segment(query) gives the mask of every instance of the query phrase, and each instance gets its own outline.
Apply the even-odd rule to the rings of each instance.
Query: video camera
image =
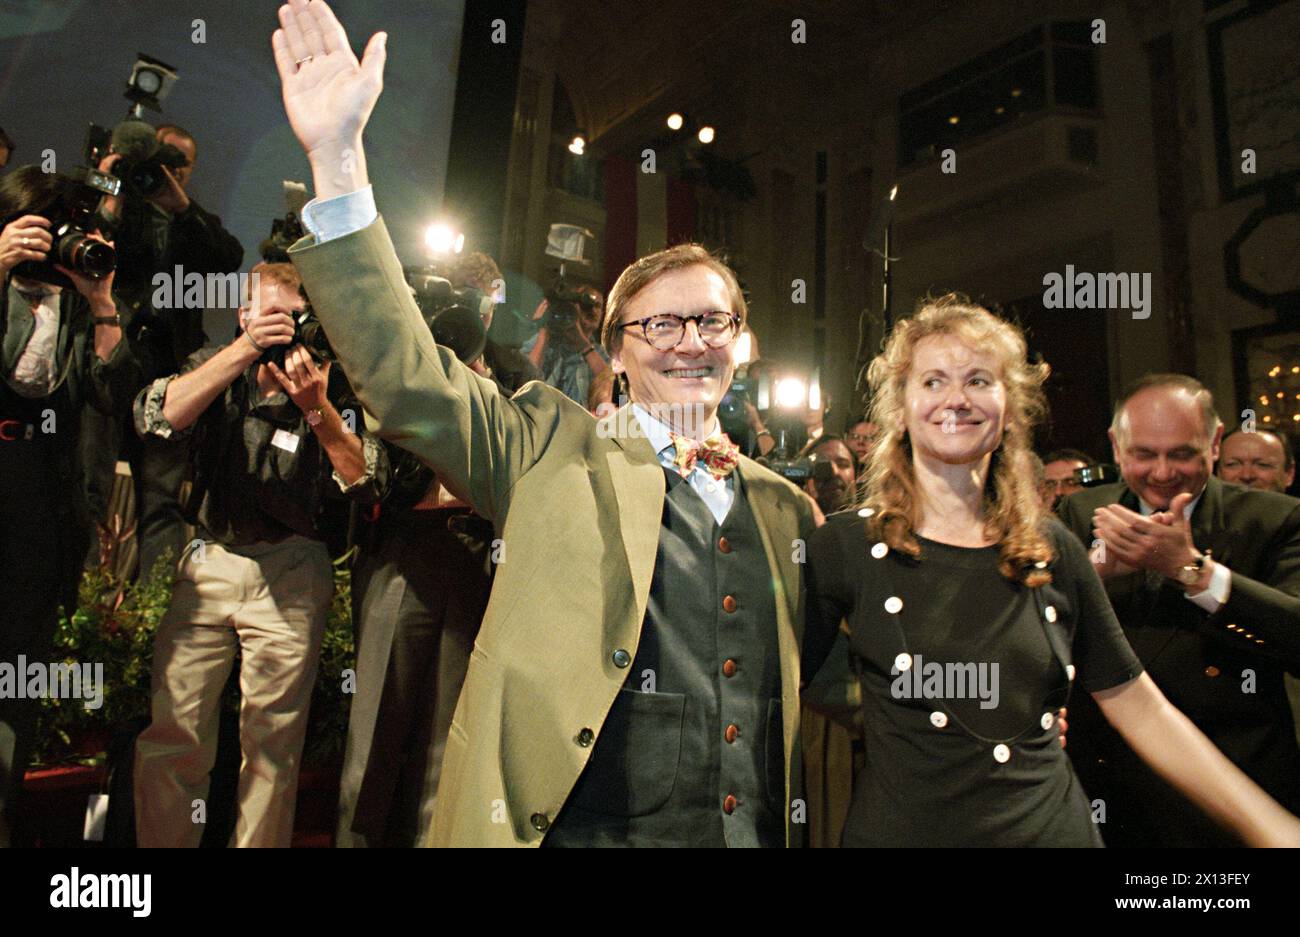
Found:
[[[545,295],[548,305],[540,326],[548,326],[576,322],[584,310],[589,316],[602,305],[602,295],[593,287],[584,285],[578,286],[569,283],[561,273],[552,283]]]

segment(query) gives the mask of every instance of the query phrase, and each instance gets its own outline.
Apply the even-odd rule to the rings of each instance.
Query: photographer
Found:
[[[156,142],[134,138],[150,129],[142,122],[134,122],[134,135],[122,133],[114,149],[100,161],[100,170],[123,175],[125,195],[105,199],[100,211],[116,237],[119,253],[118,292],[125,307],[124,326],[149,380],[176,372],[187,357],[206,343],[202,308],[154,308],[155,274],[173,276],[178,265],[184,274],[225,274],[239,270],[244,250],[215,215],[203,209],[186,191],[195,168],[197,149],[193,134],[175,125],[163,125],[154,132]],[[148,572],[159,555],[170,547],[175,558],[184,544],[184,523],[177,501],[184,465],[181,451],[150,439],[138,440],[123,423],[89,417],[84,428],[83,450],[88,466],[88,494],[95,517],[106,519],[117,459],[130,461],[136,489],[141,572]],[[153,193],[138,192],[129,183],[132,160],[116,147],[136,153],[156,145],[163,161],[157,170],[161,182]],[[168,167],[165,153],[176,166]]]
[[[32,269],[33,264],[46,264],[54,245],[50,217],[75,189],[74,180],[26,165],[0,178],[0,374],[0,478],[4,479],[5,493],[0,505],[0,647],[0,661],[14,667],[20,654],[34,660],[49,660],[60,602],[70,614],[75,610],[79,574],[90,539],[91,522],[83,493],[82,468],[77,445],[79,420],[86,402],[105,412],[129,406],[130,385],[139,379],[135,361],[123,336],[113,292],[113,272],[94,280],[55,263],[53,269],[67,278],[72,287],[46,282],[50,267]],[[0,846],[8,846],[16,814],[15,802],[30,750],[37,700],[0,698]]]
[[[523,349],[540,371],[544,381],[584,407],[587,405],[592,378],[608,368],[608,360],[604,351],[595,344],[594,339],[603,318],[604,298],[593,287],[583,287],[577,290],[577,299],[543,299],[532,318],[544,322],[535,337],[524,344]]]
[[[368,431],[350,432],[341,413],[362,414],[344,380],[298,344],[283,354],[283,368],[269,358],[295,340],[294,315],[305,307],[296,271],[287,263],[258,266],[251,306],[239,310],[244,332],[229,345],[192,354],[180,374],[157,379],[136,397],[134,415],[138,433],[174,441],[194,433],[195,495],[201,538],[182,556],[170,606],[154,640],[152,724],[138,739],[135,768],[138,844],[198,846],[203,829],[191,819],[194,800],[206,800],[216,750],[219,701],[238,649],[242,655],[240,737],[243,756],[234,846],[286,846],[290,844],[299,765],[322,638],[333,593],[332,567],[326,544],[330,498],[339,505],[343,495],[363,504],[377,503],[388,486],[388,462],[382,446]]]

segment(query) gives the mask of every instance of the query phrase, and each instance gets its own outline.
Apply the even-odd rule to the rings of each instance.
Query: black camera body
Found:
[[[106,153],[118,153],[122,157],[114,166],[114,172],[122,181],[123,193],[145,199],[156,196],[166,187],[163,166],[174,171],[188,164],[188,158],[174,145],[158,142],[156,127],[132,115],[110,130],[91,124],[87,134],[85,153],[87,161],[95,166]]]
[[[274,363],[283,370],[287,352],[296,345],[300,344],[318,361],[336,361],[337,357],[311,304],[304,291],[300,286],[299,293],[307,302],[301,310],[291,313],[294,324],[294,332],[292,340],[286,344],[280,344],[267,347],[258,359],[261,364]]]
[[[64,177],[66,181],[54,202],[39,214],[49,220],[52,245],[44,261],[25,261],[15,266],[12,272],[17,276],[73,289],[74,282],[54,268],[57,263],[89,279],[102,279],[112,273],[116,266],[116,252],[112,246],[89,237],[89,232],[97,227],[95,216],[101,198],[106,195],[117,195],[120,189],[120,181],[114,176],[87,168],[79,168]]]

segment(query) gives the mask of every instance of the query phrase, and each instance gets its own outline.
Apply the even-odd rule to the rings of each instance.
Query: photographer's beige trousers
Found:
[[[239,648],[242,655],[239,677],[241,690],[240,739],[242,755],[238,791],[238,816],[231,846],[289,846],[292,834],[299,769],[321,643],[333,590],[332,567],[323,543],[293,536],[280,543],[226,549],[213,541],[187,551],[179,564],[171,604],[155,636],[152,682],[152,722],[137,741],[135,768],[135,808],[139,846],[198,846],[204,830],[210,774],[215,762],[221,696]]]

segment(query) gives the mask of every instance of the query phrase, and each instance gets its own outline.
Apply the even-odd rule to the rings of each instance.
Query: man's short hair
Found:
[[[605,350],[612,354],[621,346],[621,329],[617,328],[626,307],[635,296],[661,275],[671,271],[698,265],[704,266],[720,275],[726,283],[733,313],[739,315],[742,328],[747,320],[747,307],[742,290],[734,272],[721,260],[699,244],[686,243],[670,247],[639,258],[623,270],[607,296],[604,320],[601,327],[601,343]]]
[[[861,423],[871,423],[869,416],[864,412],[851,414],[844,424],[844,433],[846,434],[856,426]]]
[[[1292,441],[1286,432],[1272,429],[1261,429],[1257,427],[1252,432],[1259,434],[1268,434],[1277,439],[1283,450],[1284,456],[1284,470],[1289,471],[1295,466],[1295,460]],[[1228,438],[1246,432],[1239,426],[1224,435],[1222,442],[1226,442]]]
[[[158,127],[155,133],[156,139],[161,139],[165,136],[178,136],[189,141],[193,144],[197,154],[197,142],[195,138],[189,131],[178,125],[172,124],[163,124]]]
[[[1044,465],[1057,461],[1079,461],[1089,466],[1097,464],[1097,460],[1080,450],[1071,448],[1061,448],[1053,450],[1042,456],[1041,460]]]
[[[1173,373],[1154,373],[1145,375],[1128,385],[1115,403],[1111,427],[1117,439],[1123,436],[1122,426],[1126,404],[1137,394],[1152,388],[1172,388],[1184,391],[1195,398],[1201,409],[1207,440],[1211,439],[1222,422],[1216,412],[1211,392],[1200,381],[1188,375]]]
[[[283,286],[291,293],[299,292],[302,282],[301,277],[293,263],[263,263],[256,264],[250,272],[259,276],[258,285],[269,282]],[[250,277],[250,290],[254,280]]]
[[[493,258],[482,252],[472,252],[458,259],[453,265],[449,279],[454,287],[473,287],[491,294],[495,282],[502,279],[501,271]]]

